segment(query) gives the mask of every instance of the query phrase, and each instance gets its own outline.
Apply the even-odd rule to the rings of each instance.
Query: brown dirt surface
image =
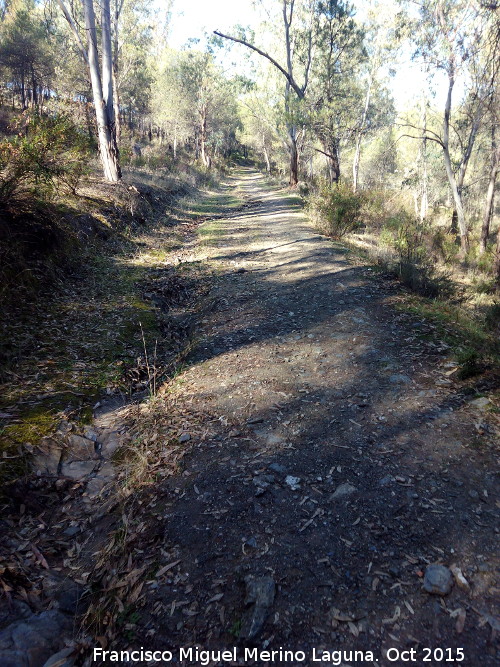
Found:
[[[238,664],[267,664],[265,659],[243,661],[244,648],[304,650],[304,661],[276,658],[268,664],[313,664],[313,651],[372,651],[375,662],[343,657],[343,664],[451,664],[486,667],[498,664],[500,565],[498,557],[498,398],[484,379],[483,393],[491,402],[477,400],[481,386],[456,381],[456,363],[432,324],[404,311],[402,291],[313,230],[296,197],[273,186],[253,170],[240,169],[231,180],[248,204],[209,222],[200,244],[185,251],[217,272],[212,294],[216,306],[203,320],[187,367],[164,395],[175,395],[188,412],[203,415],[201,424],[184,438],[185,454],[176,473],[148,488],[135,519],[144,538],[136,541],[129,556],[150,563],[141,598],[124,610],[122,630],[110,648],[144,647],[171,649],[177,659],[179,647],[200,646],[206,649],[238,648]],[[455,582],[449,595],[431,595],[422,588],[425,569],[432,563],[459,568],[467,583]],[[252,582],[275,589],[263,602],[251,602]],[[413,663],[387,658],[387,650],[415,651]]]
[[[179,211],[168,214],[161,200],[151,221],[123,246],[110,249],[67,284],[36,326],[21,323],[19,364],[2,387],[1,420],[19,427],[23,407],[50,409],[46,423],[32,413],[33,429],[20,431],[20,439],[49,433],[57,464],[50,474],[37,469],[11,486],[0,522],[0,586],[7,604],[0,616],[0,630],[6,628],[0,655],[20,635],[11,617],[29,614],[32,634],[42,623],[54,642],[40,644],[39,667],[57,648],[70,652],[63,667],[118,663],[91,661],[92,648],[171,650],[174,664],[197,665],[388,665],[457,663],[471,667],[491,667],[499,662],[500,565],[498,555],[498,477],[499,393],[494,369],[465,381],[439,326],[412,313],[408,295],[366,262],[316,232],[303,211],[300,199],[247,167],[235,170],[221,189],[178,203]],[[434,564],[441,564],[452,588],[439,595],[424,591],[424,574]],[[78,421],[73,403],[60,412],[45,402],[62,396],[90,412],[91,424]],[[180,649],[236,650],[235,661],[204,654],[182,660]],[[19,657],[32,649],[31,635],[25,635]],[[118,664],[152,664],[121,659]]]

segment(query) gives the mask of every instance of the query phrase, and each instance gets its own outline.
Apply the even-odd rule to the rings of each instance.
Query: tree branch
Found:
[[[301,88],[297,84],[291,75],[276,61],[270,55],[244,40],[231,36],[223,34],[218,31],[214,31],[214,34],[221,37],[241,44],[249,48],[270,61],[285,77],[292,88],[300,99],[304,99],[304,94]]]
[[[439,145],[443,148],[444,148],[444,144],[442,140],[440,138],[436,138],[431,136],[417,136],[406,134],[401,134],[399,138],[407,137],[410,138],[422,140],[424,139],[426,140],[433,141]]]
[[[316,148],[314,148],[314,150],[320,153],[333,160],[337,159],[336,158],[335,156],[328,153],[320,149]]]
[[[56,0],[61,9],[68,23],[77,43],[78,48],[82,54],[87,65],[89,65],[89,60],[87,51],[84,46],[81,39],[76,25],[74,20],[65,4],[63,0]]]

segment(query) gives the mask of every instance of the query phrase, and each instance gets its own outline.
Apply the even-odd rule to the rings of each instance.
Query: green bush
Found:
[[[80,179],[86,170],[86,165],[91,149],[90,140],[65,116],[54,117],[24,114],[16,129],[18,134],[12,139],[7,139],[0,142],[0,203],[7,203],[10,199],[29,194],[41,198],[50,198],[57,188],[62,186],[74,192]]]
[[[339,240],[347,234],[356,230],[362,225],[361,211],[363,203],[363,197],[358,194],[353,194],[347,186],[341,184],[337,186],[325,186],[309,199],[309,208],[320,231],[335,239]]]

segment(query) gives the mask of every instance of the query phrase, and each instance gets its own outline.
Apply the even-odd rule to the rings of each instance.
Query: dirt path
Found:
[[[242,169],[234,183],[248,200],[248,208],[210,224],[197,256],[220,270],[215,289],[217,308],[204,323],[188,369],[179,378],[186,406],[211,414],[203,437],[192,436],[182,471],[155,490],[150,503],[163,514],[159,578],[151,582],[146,605],[133,620],[134,644],[177,649],[196,644],[209,650],[239,646],[238,657],[243,665],[243,646],[305,651],[305,660],[281,660],[277,655],[271,664],[313,664],[312,650],[369,650],[380,664],[407,664],[385,658],[386,649],[415,650],[417,664],[441,664],[439,651],[424,663],[425,647],[449,649],[442,659],[479,667],[497,664],[499,577],[497,547],[494,429],[488,425],[483,408],[454,381],[454,365],[430,325],[395,309],[399,293],[364,266],[352,266],[341,251],[314,232],[295,199],[267,185],[261,175]],[[450,595],[431,595],[423,590],[423,573],[432,562],[458,566],[472,588],[468,591],[455,583]],[[347,655],[344,664],[378,664],[357,661]]]

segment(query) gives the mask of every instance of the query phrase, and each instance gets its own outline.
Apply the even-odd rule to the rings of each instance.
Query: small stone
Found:
[[[352,485],[348,483],[343,483],[336,488],[335,492],[331,495],[330,500],[336,500],[349,497],[350,496],[357,492],[357,488]]]
[[[271,463],[268,467],[269,469],[278,474],[286,474],[286,468],[280,464],[276,463]]]
[[[274,483],[275,479],[273,475],[261,474],[263,475],[257,475],[253,477],[252,481],[254,485],[260,488],[268,488],[269,484]]]
[[[184,433],[180,435],[179,439],[179,443],[185,443],[191,440],[191,435],[188,433]]]
[[[294,491],[299,490],[300,488],[300,479],[301,478],[289,475],[285,478],[285,483]]]
[[[409,384],[411,383],[411,379],[406,375],[402,374],[394,374],[389,377],[389,381],[393,384]]]
[[[76,656],[72,657],[76,650],[72,647],[66,648],[53,655],[44,663],[43,667],[74,667],[76,660]]]
[[[391,475],[385,475],[379,482],[379,486],[383,486],[381,487],[387,486],[394,482],[395,480],[395,478]]]
[[[423,586],[428,593],[444,596],[449,594],[453,585],[453,576],[450,570],[445,566],[437,564],[431,564],[426,569],[424,577]]]
[[[488,398],[484,397],[480,397],[471,401],[470,404],[471,405],[479,409],[483,409],[488,405],[490,404],[490,400]]]
[[[458,587],[468,592],[470,591],[470,585],[469,583],[463,574],[460,568],[456,564],[450,565],[450,569],[453,574],[456,583]]]
[[[470,498],[474,499],[478,499],[479,498],[479,494],[476,490],[472,489],[469,492],[469,494]]]

